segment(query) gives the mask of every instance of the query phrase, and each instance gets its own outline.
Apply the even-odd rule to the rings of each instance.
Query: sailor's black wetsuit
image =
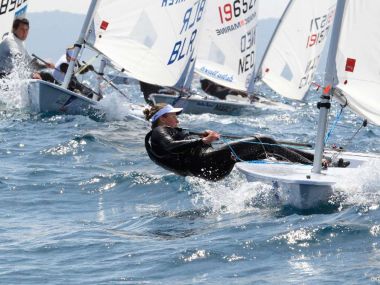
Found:
[[[236,141],[215,149],[209,144],[204,144],[201,138],[192,136],[187,132],[180,128],[175,128],[164,126],[160,126],[155,128],[145,136],[145,146],[149,156],[154,162],[162,167],[179,175],[186,176],[195,176],[214,181],[221,179],[228,175],[232,170],[236,161],[234,154],[239,158],[243,160],[258,160],[267,158],[267,156],[273,156],[281,160],[286,160],[306,164],[311,164],[314,155],[280,146],[279,146],[275,140],[269,137],[262,136]]]

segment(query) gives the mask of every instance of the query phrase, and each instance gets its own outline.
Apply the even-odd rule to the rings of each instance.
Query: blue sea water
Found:
[[[144,147],[144,137],[148,130],[147,124],[139,120],[125,117],[127,111],[124,99],[113,92],[104,105],[106,117],[98,120],[82,116],[31,114],[20,104],[23,94],[13,94],[14,98],[7,96],[0,110],[0,284],[380,284],[380,175],[379,165],[371,165],[358,173],[356,177],[347,177],[347,182],[338,189],[332,207],[322,207],[307,213],[279,204],[270,186],[263,183],[250,183],[235,170],[228,178],[218,182],[208,182],[195,178],[177,176],[158,167],[149,160]],[[195,130],[212,129],[225,133],[244,136],[259,133],[271,135],[279,139],[312,142],[315,134],[317,112],[315,108],[316,96],[311,96],[311,103],[292,103],[295,111],[275,110],[262,110],[237,117],[210,115],[180,115],[181,126]],[[380,129],[371,125],[359,132],[352,142],[347,143],[362,122],[351,113],[345,111],[330,141],[355,151],[380,153]],[[140,95],[136,86],[124,87],[134,95]],[[336,106],[332,113],[332,120],[339,110]],[[141,96],[134,100],[143,104]]]

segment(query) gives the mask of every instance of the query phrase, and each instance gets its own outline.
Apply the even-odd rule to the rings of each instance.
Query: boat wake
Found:
[[[265,210],[273,211],[287,215],[287,213],[299,213],[296,209],[290,208],[284,203],[284,199],[281,188],[275,190],[271,184],[262,182],[248,182],[236,172],[232,172],[230,176],[221,181],[215,182],[209,182],[196,178],[190,177],[186,178],[189,184],[193,194],[192,203],[196,206],[202,206],[208,208],[213,212],[236,213],[261,211]],[[338,211],[353,205],[370,209],[376,209],[380,207],[380,159],[367,163],[333,187],[333,195],[325,206],[324,204],[312,209],[308,213],[314,213]]]
[[[119,121],[133,119],[140,120],[144,120],[143,116],[143,112],[144,106],[139,104],[135,104],[130,102],[129,101],[119,97],[107,96],[103,100],[99,101],[99,108],[105,116],[105,121]]]
[[[200,179],[192,177],[187,177],[186,180],[190,183],[193,193],[192,203],[197,206],[202,206],[212,210],[212,212],[220,212],[233,214],[245,212],[251,212],[267,210],[273,211],[273,209],[277,210],[280,205],[277,193],[272,190],[272,186],[261,182],[248,182],[238,173],[234,171],[227,178],[217,182],[210,182]]]

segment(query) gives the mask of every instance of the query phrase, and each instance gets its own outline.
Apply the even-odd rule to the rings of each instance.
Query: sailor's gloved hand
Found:
[[[202,139],[203,143],[208,144],[210,144],[215,141],[219,139],[220,138],[220,134],[214,131],[208,130],[207,130],[203,133],[203,137]]]

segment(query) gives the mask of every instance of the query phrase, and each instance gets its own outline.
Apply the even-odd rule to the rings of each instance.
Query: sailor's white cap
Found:
[[[174,108],[172,105],[168,104],[163,108],[161,109],[153,115],[150,121],[153,123],[154,122],[158,119],[163,115],[169,113],[176,113],[177,115],[181,113],[183,110],[183,108]]]
[[[74,52],[75,48],[73,47],[69,47],[71,48],[67,48],[66,51],[66,56],[71,57],[71,59],[74,55]]]

